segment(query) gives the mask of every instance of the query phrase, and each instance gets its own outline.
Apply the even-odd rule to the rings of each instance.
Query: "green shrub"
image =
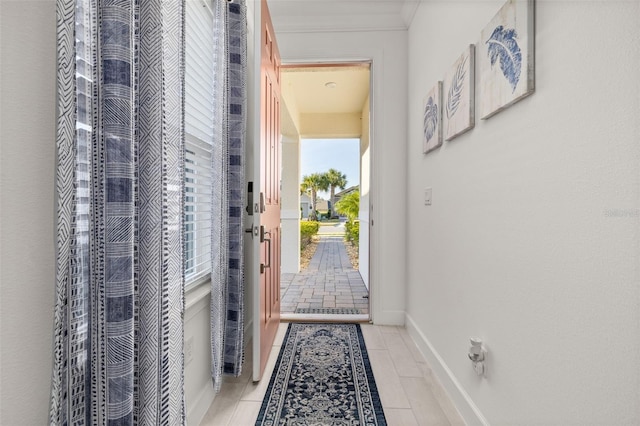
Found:
[[[359,191],[355,191],[346,195],[336,203],[335,207],[336,211],[346,216],[350,221],[354,221],[358,217],[359,211],[359,204],[360,196]]]
[[[300,223],[301,235],[305,235],[312,236],[316,234],[319,230],[319,226],[320,226],[319,222],[315,221],[301,221]]]
[[[349,242],[355,245],[359,245],[359,221],[354,221],[348,220],[345,224],[345,239]]]
[[[317,234],[320,226],[319,222],[315,221],[300,221],[300,233],[301,251],[311,242],[313,236]]]

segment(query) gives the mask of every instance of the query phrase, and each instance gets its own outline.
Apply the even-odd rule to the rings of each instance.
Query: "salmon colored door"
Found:
[[[260,290],[259,294],[260,312],[260,337],[260,353],[259,378],[254,373],[254,380],[258,380],[263,374],[280,322],[280,271],[281,249],[280,202],[280,58],[266,0],[261,0],[261,78],[260,159],[260,229],[259,233],[260,243]]]

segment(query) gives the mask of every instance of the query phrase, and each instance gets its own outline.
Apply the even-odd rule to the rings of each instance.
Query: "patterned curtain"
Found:
[[[183,4],[175,0],[57,0],[58,94],[57,123],[57,259],[54,331],[54,358],[50,412],[50,424],[124,425],[185,424],[183,384],[183,318],[184,306],[183,279],[183,69]]]
[[[244,158],[246,127],[246,51],[247,35],[246,6],[244,0],[215,0],[217,22],[215,42],[216,52],[216,78],[215,114],[214,179],[212,217],[212,276],[211,309],[212,377],[216,391],[220,389],[222,373],[237,376],[241,375],[243,359],[244,336],[243,227],[243,211],[245,199],[245,177]]]

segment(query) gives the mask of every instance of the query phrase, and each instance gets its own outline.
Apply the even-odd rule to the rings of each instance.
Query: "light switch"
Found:
[[[425,205],[431,205],[432,203],[432,188],[426,188],[425,191]]]

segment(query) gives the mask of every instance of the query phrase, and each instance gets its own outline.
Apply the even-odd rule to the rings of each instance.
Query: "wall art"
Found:
[[[475,102],[474,98],[475,90],[475,47],[472,43],[465,51],[454,63],[445,76],[443,83],[443,124],[444,140],[449,141],[473,128],[475,124]]]
[[[480,80],[480,104],[481,118],[485,120],[534,92],[534,23],[535,7],[534,0],[508,0],[481,33],[481,38],[478,48],[478,56]]]
[[[424,98],[423,121],[423,153],[427,153],[441,146],[442,142],[442,81],[438,81],[436,85],[432,88]]]

